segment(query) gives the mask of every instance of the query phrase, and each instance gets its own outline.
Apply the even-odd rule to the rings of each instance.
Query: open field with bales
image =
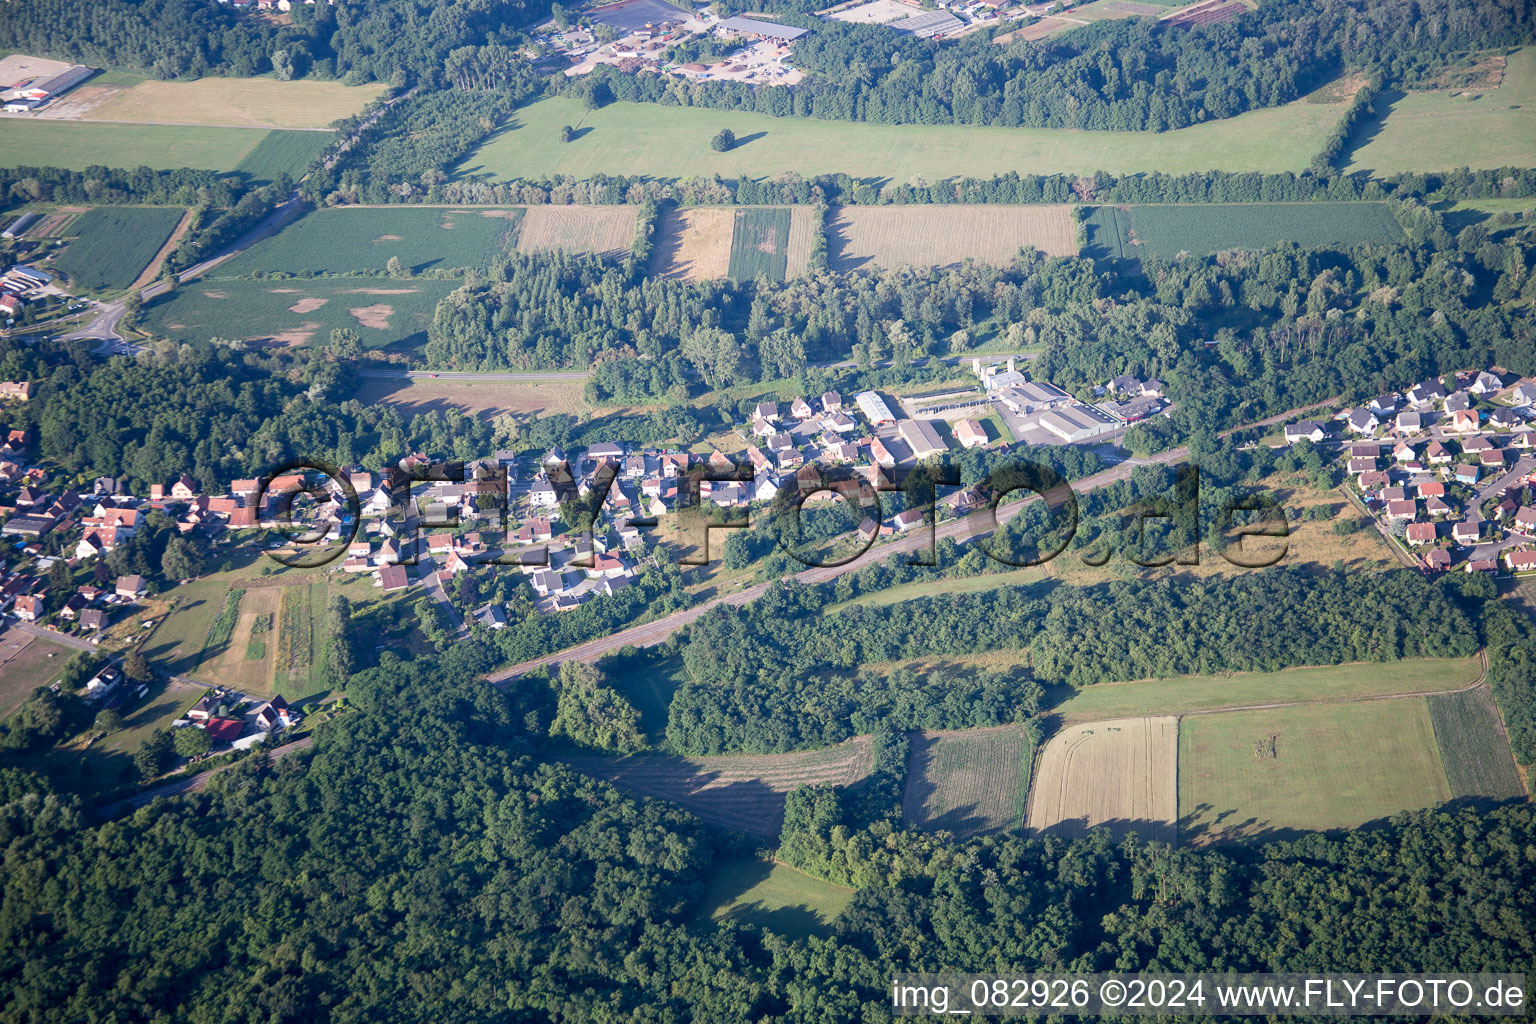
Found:
[[[1429,713],[1451,795],[1455,798],[1478,798],[1492,800],[1523,799],[1525,794],[1492,694],[1486,686],[1465,692],[1427,698]]]
[[[55,261],[76,288],[91,291],[119,290],[130,286],[165,244],[185,213],[182,208],[109,206],[95,208],[80,216],[70,228],[77,237]]]
[[[929,831],[951,831],[958,839],[1016,828],[1023,825],[1033,748],[1024,725],[913,734],[910,738],[907,778],[902,803],[902,815],[906,822]]]
[[[333,274],[384,273],[391,258],[398,259],[402,268],[412,273],[470,267],[483,268],[513,247],[523,208],[354,207],[318,210],[297,219],[216,269],[216,277],[243,277],[254,273]]]
[[[1536,136],[1536,47],[1527,47],[1509,55],[1495,86],[1457,86],[1418,92],[1389,91],[1376,98],[1377,117],[1367,120],[1358,131],[1345,171],[1382,175],[1400,172],[1442,171],[1462,167],[1476,169],[1531,165],[1531,139]]]
[[[0,720],[10,716],[32,693],[37,687],[45,685],[60,673],[76,652],[40,637],[11,628],[0,631]]]
[[[556,95],[525,106],[459,165],[459,175],[499,180],[616,174],[682,177],[700,174],[766,179],[788,170],[810,175],[840,172],[899,183],[1007,173],[1070,173],[1160,171],[1173,174],[1214,169],[1275,172],[1304,170],[1344,110],[1343,103],[1310,103],[1305,100],[1169,132],[1097,132],[1057,129],[865,124],[806,118],[779,118],[735,111],[617,102],[586,112],[580,99]],[[735,132],[739,144],[722,154],[710,150],[710,138],[726,125]],[[560,127],[579,123],[586,131],[570,143],[559,142]]]
[[[554,250],[576,253],[593,253],[608,259],[619,259],[631,251],[636,231],[636,208],[632,206],[533,206],[526,209],[517,230],[516,250],[523,253]]]
[[[93,122],[0,118],[0,161],[6,166],[50,166],[82,171],[91,166],[107,165],[130,168],[145,166],[155,169],[197,168],[218,171],[232,171],[261,144],[270,131],[264,129]]]
[[[335,121],[355,115],[385,90],[378,82],[350,87],[336,81],[303,80],[283,81],[273,78],[234,78],[209,77],[183,81],[145,80],[113,93],[81,115],[93,121],[125,121],[268,128],[321,129]]]
[[[400,342],[423,342],[438,302],[461,283],[455,279],[419,279],[398,281],[380,277],[334,277],[284,280],[193,280],[145,306],[145,325],[152,333],[179,341],[205,341],[210,338],[260,340],[291,346],[326,343],[333,328],[348,328],[358,331],[366,348],[379,348]]]
[[[1425,699],[1419,697],[1348,704],[1320,705],[1190,716],[1180,722],[1178,790],[1181,838],[1200,843],[1282,837],[1295,831],[1350,828],[1404,811],[1438,805],[1452,798]]]
[[[957,205],[953,206],[845,206],[835,209],[828,223],[829,263],[834,270],[845,271],[877,266],[886,268],[958,265],[968,259],[1000,266],[1007,266],[1022,248],[1035,248],[1051,256],[1077,255],[1075,229],[1068,206]]]
[[[1032,833],[1079,836],[1100,825],[1119,835],[1134,831],[1143,838],[1171,842],[1175,839],[1179,784],[1179,722],[1172,715],[1153,718],[1116,719],[1069,727],[1048,741],[1041,756],[1029,806],[1028,823]]]
[[[1286,242],[1311,247],[1400,242],[1405,235],[1385,203],[1345,202],[1337,203],[1270,203],[1151,205],[1127,207],[1097,207],[1088,212],[1086,254],[1098,258],[1138,259],[1149,254],[1172,257],[1184,252],[1200,255],[1231,249],[1259,249]]]
[[[1358,663],[1334,666],[1301,667],[1272,672],[1243,672],[1224,675],[1184,676],[1128,682],[1107,682],[1080,688],[1050,710],[1070,723],[1143,714],[1175,714],[1274,703],[1312,701],[1458,689],[1475,681],[1482,671],[1477,657],[1456,659],[1408,659],[1382,663]]]
[[[833,919],[851,902],[853,890],[822,881],[784,864],[751,858],[727,861],[717,866],[711,876],[702,905],[709,919],[750,924],[794,938],[826,934]]]
[[[764,838],[777,837],[782,823],[785,794],[800,785],[831,784],[848,786],[866,776],[872,768],[872,750],[868,737],[859,737],[827,749],[798,753],[687,758],[656,754],[615,757],[577,756],[562,759],[575,770],[610,783],[633,794],[664,799],[683,806],[706,821]]]
[[[558,413],[579,413],[587,408],[583,398],[583,382],[579,380],[530,381],[524,380],[412,379],[365,378],[357,390],[357,399],[369,404],[385,403],[396,406],[408,415],[455,408],[470,414],[494,416],[509,412],[549,414]]]

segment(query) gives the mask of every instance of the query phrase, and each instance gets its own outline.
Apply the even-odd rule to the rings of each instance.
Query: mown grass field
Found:
[[[1180,722],[1178,779],[1180,832],[1183,839],[1200,843],[1281,837],[1295,831],[1350,828],[1404,811],[1438,805],[1452,797],[1424,698],[1407,699],[1188,716]]]
[[[227,581],[199,580],[173,589],[163,597],[175,602],[174,607],[157,625],[143,649],[147,658],[167,673],[181,674],[194,672],[202,661],[210,630],[223,607],[228,589]]]
[[[0,119],[0,161],[6,166],[52,166],[81,171],[93,165],[126,168],[145,166],[155,169],[172,169],[186,167],[231,172],[270,134],[266,129],[162,125],[128,124],[58,120]]]
[[[1088,254],[1097,258],[1137,259],[1150,254],[1172,257],[1184,252],[1200,255],[1231,249],[1259,249],[1290,241],[1305,247],[1339,246],[1360,243],[1388,243],[1402,240],[1403,232],[1385,203],[1344,202],[1340,203],[1276,203],[1145,205],[1122,208],[1095,207],[1088,218]]]
[[[336,138],[332,133],[309,131],[289,131],[275,130],[267,133],[260,143],[237,164],[234,169],[249,176],[254,182],[270,182],[285,173],[297,181],[317,161],[321,152]]]
[[[727,275],[734,281],[751,281],[761,276],[777,283],[785,280],[788,261],[788,251],[792,211],[788,208],[745,208],[736,210]]]
[[[766,839],[777,838],[782,823],[785,794],[799,785],[823,784],[850,785],[866,776],[873,766],[869,738],[859,737],[830,748],[796,753],[685,758],[655,753],[624,757],[574,756],[561,759],[578,772],[609,782],[630,793],[673,801],[708,822]]]
[[[1495,800],[1522,799],[1525,793],[1490,692],[1485,686],[1467,692],[1428,698],[1428,709],[1451,794],[1457,798],[1481,798]]]
[[[1004,267],[1014,259],[1021,248],[1034,248],[1052,256],[1077,255],[1075,232],[1068,206],[945,205],[941,206],[846,206],[835,209],[828,223],[829,262],[834,270],[848,271],[873,265],[886,268],[958,265],[968,259]]]
[[[729,860],[718,865],[710,877],[708,889],[702,903],[702,916],[719,921],[727,920],[752,925],[793,938],[827,934],[832,920],[851,902],[853,890],[822,881],[781,863],[754,859]]]
[[[1463,166],[1475,169],[1509,166],[1536,167],[1536,48],[1527,47],[1509,56],[1500,85],[1492,89],[1447,89],[1412,93],[1390,92],[1376,101],[1379,117],[1363,125],[1357,134],[1346,170],[1382,174],[1448,170]]]
[[[430,207],[363,208],[320,209],[297,219],[218,268],[217,277],[244,277],[256,272],[351,274],[363,271],[384,272],[391,257],[398,258],[404,268],[413,272],[471,267],[486,268],[494,258],[511,250],[515,241],[517,224],[523,214],[522,208],[453,209]]]
[[[37,687],[45,685],[60,673],[76,652],[42,638],[11,628],[0,632],[0,720],[10,716],[32,693]]]
[[[864,124],[619,102],[588,112],[579,99],[557,95],[526,106],[459,165],[458,174],[499,180],[568,174],[583,178],[599,173],[683,177],[697,174],[765,178],[790,170],[809,175],[839,172],[902,183],[921,177],[934,181],[966,176],[987,177],[1011,171],[1023,173],[1070,173],[1160,171],[1172,174],[1213,169],[1260,171],[1304,170],[1343,111],[1344,105],[1298,102],[1170,132],[1124,133],[1046,129]],[[739,142],[725,153],[713,153],[708,143],[726,120]],[[591,128],[571,143],[559,143],[559,128],[568,124]]]
[[[906,782],[901,812],[906,822],[929,831],[949,831],[960,839],[1021,827],[1024,819],[1033,749],[1023,725],[915,734],[910,739]]]
[[[1144,714],[1182,713],[1269,703],[1316,700],[1454,689],[1474,681],[1481,670],[1477,657],[1457,659],[1409,659],[1383,663],[1358,663],[1334,666],[1292,668],[1274,672],[1248,672],[1219,676],[1184,676],[1129,682],[1108,682],[1080,688],[1050,710],[1072,722]]]
[[[159,251],[175,229],[185,211],[180,208],[136,207],[97,207],[82,215],[70,228],[78,236],[55,262],[76,287],[91,291],[121,290],[131,285]]]
[[[422,343],[438,302],[461,283],[457,280],[418,279],[397,281],[380,277],[333,277],[285,280],[196,280],[183,285],[145,307],[145,324],[154,334],[180,341],[205,341],[211,338],[256,340],[266,338],[285,345],[325,344],[333,328],[344,327],[359,331],[364,347],[377,348],[404,342]]]
[[[142,80],[91,109],[86,116],[95,121],[144,121],[206,125],[277,128],[323,128],[340,119],[353,116],[383,92],[385,87],[377,83],[349,87],[337,81],[300,80],[282,81],[275,78],[208,78],[185,81]]]

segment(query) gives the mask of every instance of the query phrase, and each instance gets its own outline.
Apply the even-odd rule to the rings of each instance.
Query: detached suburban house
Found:
[[[1316,443],[1323,441],[1327,435],[1325,428],[1321,423],[1314,421],[1303,421],[1295,424],[1287,425],[1284,429],[1284,438],[1287,444],[1293,444],[1304,440]]]

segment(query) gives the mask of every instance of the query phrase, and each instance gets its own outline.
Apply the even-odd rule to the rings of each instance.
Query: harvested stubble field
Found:
[[[118,91],[85,113],[90,120],[305,129],[323,128],[337,120],[357,114],[384,91],[385,86],[375,83],[351,87],[335,81],[303,80],[285,81],[269,78],[227,78],[209,77],[186,81],[147,80]]]
[[[1303,831],[1351,828],[1404,811],[1435,806],[1449,800],[1451,795],[1425,698],[1405,698],[1356,703],[1330,704],[1188,716],[1180,722],[1178,783],[1181,837],[1199,843],[1281,838]]]
[[[906,785],[903,793],[902,814],[905,821],[929,831],[949,831],[959,839],[1017,828],[1023,823],[1033,749],[1023,724],[913,735],[910,742]]]
[[[578,756],[563,759],[571,768],[635,794],[668,800],[690,810],[706,821],[765,838],[778,836],[782,823],[785,794],[798,786],[822,784],[850,785],[867,776],[873,764],[869,738],[860,736],[835,747],[801,753],[685,758],[656,754],[615,757]]]
[[[1033,247],[1051,256],[1075,255],[1078,251],[1069,206],[1059,205],[1013,206],[994,205],[915,205],[907,206],[847,206],[837,209],[829,220],[829,260],[833,270],[848,271],[873,265],[886,268],[958,265],[966,259],[1002,266],[1012,261],[1020,248]]]
[[[125,289],[130,286],[160,250],[177,226],[185,211],[180,208],[143,207],[100,207],[83,214],[72,226],[71,231],[78,236],[57,260],[57,265],[77,287],[93,291]]]
[[[583,381],[482,381],[459,379],[394,379],[368,378],[356,390],[357,399],[368,404],[382,403],[397,406],[407,413],[416,414],[453,408],[471,414],[494,416],[509,412],[550,414],[559,413],[579,413],[587,409],[583,396]]]
[[[516,241],[516,250],[525,253],[552,250],[561,250],[572,253],[594,253],[606,259],[619,259],[631,251],[636,230],[636,209],[631,206],[534,206],[528,208],[522,217]]]
[[[1041,758],[1027,818],[1031,831],[1071,837],[1084,835],[1091,827],[1104,826],[1118,836],[1133,831],[1143,838],[1171,842],[1175,839],[1179,789],[1178,783],[1179,723],[1173,716],[1108,720],[1068,728],[1048,741]]]
[[[1525,793],[1490,691],[1485,685],[1468,691],[1428,698],[1429,713],[1451,795],[1456,798],[1481,798],[1495,800],[1522,799]]]
[[[687,280],[714,280],[726,278],[730,265],[736,210],[725,207],[696,207],[668,210],[660,218],[650,271],[655,276]]]

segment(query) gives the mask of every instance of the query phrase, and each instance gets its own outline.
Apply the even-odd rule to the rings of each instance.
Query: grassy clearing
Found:
[[[1259,249],[1285,242],[1312,247],[1401,241],[1403,232],[1384,202],[1342,202],[1338,203],[1272,203],[1148,205],[1114,209],[1095,208],[1088,221],[1088,254],[1098,258],[1136,259],[1148,253],[1172,257],[1180,253],[1205,254],[1232,249]]]
[[[94,121],[148,121],[166,123],[268,128],[323,128],[335,121],[355,115],[385,90],[382,84],[347,86],[337,82],[309,80],[283,81],[273,78],[204,78],[187,81],[143,80],[88,111],[88,118]]]
[[[701,916],[753,925],[792,938],[802,939],[810,935],[827,935],[832,920],[851,902],[854,891],[822,881],[781,863],[750,859],[728,861],[718,866],[711,876],[703,902]]]
[[[583,381],[481,381],[458,379],[375,379],[363,379],[356,395],[359,400],[372,404],[381,402],[397,406],[411,414],[453,408],[479,415],[494,416],[505,412],[580,413],[588,408],[583,399]]]
[[[518,252],[557,250],[573,253],[594,253],[606,259],[620,259],[631,251],[636,231],[636,208],[631,206],[535,206],[527,209],[522,218],[515,242]]]
[[[872,265],[888,268],[957,265],[968,259],[1000,266],[1008,266],[1022,248],[1035,248],[1053,257],[1078,254],[1069,206],[948,205],[944,206],[848,206],[837,208],[828,225],[831,268],[842,272]]]
[[[910,743],[907,777],[902,806],[904,820],[928,831],[947,831],[962,839],[1016,828],[1023,825],[1033,748],[1022,724],[947,732],[931,732],[914,735]]]
[[[181,208],[138,207],[98,207],[82,215],[71,228],[79,236],[55,262],[76,287],[91,291],[121,290],[130,286],[156,255],[178,225],[184,212]]]
[[[362,271],[383,272],[392,256],[411,272],[464,267],[486,268],[494,258],[511,250],[522,209],[488,209],[464,210],[429,207],[353,208],[320,209],[291,222],[276,233],[218,268],[218,277],[242,277],[257,272],[352,274]]]
[[[1069,173],[1161,171],[1172,174],[1207,170],[1260,171],[1303,171],[1342,113],[1342,104],[1295,103],[1169,132],[1099,132],[1047,129],[865,124],[731,112],[729,117],[739,145],[723,153],[712,152],[708,143],[720,126],[721,112],[707,109],[618,102],[587,112],[579,99],[557,95],[523,107],[459,167],[460,175],[496,179],[545,178],[566,173],[583,179],[600,173],[684,177],[698,174],[766,178],[791,170],[808,175],[840,172],[903,183],[922,177],[932,181],[964,176],[987,177],[1004,173]],[[570,143],[557,142],[560,126],[579,123],[592,129]]]
[[[324,344],[333,328],[348,328],[358,331],[366,348],[423,343],[438,302],[461,284],[458,280],[358,278],[335,277],[286,280],[192,280],[146,306],[145,321],[151,333],[179,341],[204,341],[213,338],[271,341],[286,345]]]
[[[144,647],[145,656],[167,673],[183,674],[195,672],[203,659],[213,625],[225,604],[228,582],[200,580],[176,588],[166,596],[174,601],[174,606],[159,622]]]
[[[10,716],[37,688],[50,682],[59,674],[76,652],[47,640],[16,629],[7,629],[0,633],[0,720]]]
[[[1455,88],[1409,93],[1394,92],[1377,99],[1376,109],[1385,115],[1367,122],[1360,130],[1346,171],[1368,171],[1373,174],[1436,171],[1465,167],[1474,169],[1536,165],[1536,66],[1536,48],[1527,47],[1509,57],[1500,83],[1495,89]]]
[[[787,270],[791,212],[788,208],[748,208],[736,210],[727,276],[736,281],[754,280],[761,276],[776,282],[785,280]]]
[[[82,172],[93,164],[132,168],[142,166],[161,170],[188,167],[219,171],[233,171],[269,133],[263,129],[127,124],[57,120],[2,119],[0,125],[0,160],[6,166],[54,166]]]
[[[335,138],[331,133],[308,131],[288,131],[276,130],[268,133],[262,141],[236,165],[235,170],[245,174],[253,181],[269,182],[284,174],[299,180],[317,161],[321,153]]]
[[[1029,808],[1028,822],[1031,832],[1076,837],[1100,826],[1119,836],[1133,831],[1144,838],[1171,842],[1175,836],[1178,780],[1178,719],[1166,717],[1117,719],[1070,727],[1049,739],[1042,754]]]
[[[869,739],[861,736],[834,747],[800,753],[686,758],[655,754],[615,757],[580,756],[562,759],[578,772],[603,780],[636,795],[666,799],[687,809],[706,821],[762,838],[777,838],[782,824],[785,794],[800,785],[829,784],[850,785],[866,776],[873,765]]]
[[[651,743],[659,745],[664,738],[670,703],[674,693],[688,678],[680,656],[657,661],[651,655],[642,653],[628,658],[619,659],[604,665],[609,684],[641,713],[641,724]]]
[[[1522,799],[1525,793],[1490,692],[1485,686],[1468,692],[1428,698],[1428,709],[1450,792],[1455,798],[1481,798],[1495,800]]]
[[[1183,713],[1268,703],[1321,700],[1452,689],[1471,683],[1481,671],[1477,657],[1457,659],[1409,659],[1384,663],[1358,663],[1335,666],[1294,668],[1273,672],[1247,672],[1216,676],[1183,676],[1123,683],[1110,682],[1079,688],[1051,710],[1073,722],[1133,715]]]
[[[1181,722],[1179,740],[1179,817],[1182,838],[1199,843],[1284,837],[1294,831],[1350,828],[1404,811],[1438,805],[1451,797],[1425,699],[1408,699],[1353,704],[1323,705],[1187,717]]]

